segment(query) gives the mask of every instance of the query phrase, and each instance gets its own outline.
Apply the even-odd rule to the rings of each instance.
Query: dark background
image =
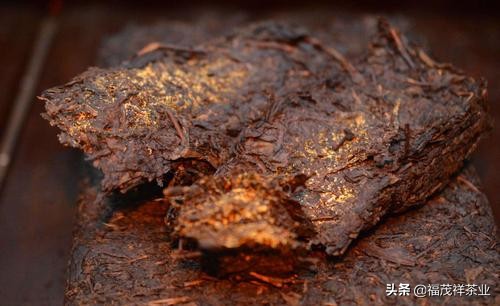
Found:
[[[340,12],[394,14],[408,17],[413,25],[412,30],[426,39],[436,59],[454,64],[475,77],[484,76],[489,82],[489,93],[492,116],[500,121],[500,69],[498,65],[500,52],[500,27],[498,10],[493,1],[471,1],[460,3],[456,1],[424,1],[327,1],[303,4],[297,1],[214,1],[209,6],[205,0],[179,4],[174,1],[162,1],[161,5],[153,1],[136,1],[51,1],[8,1],[0,4],[0,136],[5,130],[6,122],[19,89],[19,83],[26,69],[41,22],[50,12],[57,15],[58,25],[56,34],[38,82],[36,92],[63,83],[93,64],[102,39],[119,30],[129,22],[149,24],[161,19],[192,21],[203,14],[217,12],[223,15],[244,14],[254,17],[269,16],[278,11],[318,11],[336,14]],[[71,244],[71,234],[82,169],[82,156],[78,151],[62,147],[57,141],[55,129],[50,127],[40,116],[42,106],[33,96],[33,103],[22,130],[6,182],[0,192],[0,305],[32,304],[37,305],[52,305],[62,303],[66,265]],[[487,194],[496,215],[497,225],[500,214],[500,150],[498,129],[494,129],[490,135],[481,145],[473,160],[483,182],[482,190]]]

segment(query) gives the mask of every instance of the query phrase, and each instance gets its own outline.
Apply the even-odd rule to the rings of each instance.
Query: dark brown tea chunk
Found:
[[[173,164],[187,160],[195,160],[210,166],[215,180],[243,173],[256,173],[269,177],[307,176],[305,184],[290,196],[300,204],[305,217],[314,225],[315,236],[308,238],[309,247],[322,247],[330,255],[341,255],[360,232],[376,224],[386,213],[402,211],[423,201],[442,188],[474,150],[482,134],[488,127],[485,83],[468,77],[449,65],[437,63],[417,47],[410,43],[385,21],[380,21],[377,33],[364,54],[348,59],[335,49],[315,38],[304,29],[270,22],[258,23],[192,48],[161,46],[114,68],[89,70],[63,86],[47,90],[41,98],[46,101],[46,118],[61,129],[60,139],[63,143],[83,149],[104,175],[103,186],[105,191],[116,190],[125,191],[145,181],[155,180],[162,182],[165,174],[176,170]],[[215,232],[221,236],[212,241],[228,240],[227,233]],[[197,184],[202,188],[210,179]]]
[[[249,270],[280,275],[293,272],[301,253],[305,253],[307,239],[315,234],[312,224],[304,215],[299,203],[291,199],[288,193],[284,192],[277,179],[262,176],[255,173],[234,174],[226,179],[209,177],[205,177],[189,188],[183,188],[186,194],[180,204],[172,199],[170,203],[178,212],[168,214],[175,216],[168,224],[173,227],[173,234],[184,241],[193,242],[197,249],[203,251],[206,264],[217,275],[231,274]],[[167,198],[177,188],[165,190]]]
[[[261,271],[257,272],[250,265],[242,265],[234,258],[222,257],[224,268],[246,277],[215,278],[205,272],[209,263],[198,256],[194,257],[173,247],[168,238],[169,227],[164,224],[164,216],[169,206],[163,201],[145,201],[126,206],[107,203],[96,197],[96,188],[88,188],[82,194],[80,199],[72,253],[70,261],[65,305],[125,304],[172,303],[182,301],[205,305],[261,304],[289,305],[291,300],[300,305],[351,304],[355,305],[390,304],[417,305],[430,300],[434,303],[461,305],[494,305],[499,292],[497,284],[499,253],[498,237],[488,201],[480,191],[478,179],[472,169],[466,169],[441,192],[434,196],[423,206],[401,215],[390,217],[382,224],[353,243],[344,256],[334,261],[316,257],[316,271],[296,270],[294,275],[278,276]],[[465,284],[468,283],[489,286],[489,296],[437,296],[421,299],[411,296],[386,296],[387,284],[408,283],[412,289],[419,284]],[[276,259],[268,262],[276,265]],[[281,261],[289,260],[282,256]]]

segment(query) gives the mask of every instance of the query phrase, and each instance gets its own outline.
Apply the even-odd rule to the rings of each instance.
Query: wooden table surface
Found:
[[[40,116],[42,106],[33,96],[33,102],[19,139],[7,179],[0,193],[0,303],[4,305],[32,304],[41,305],[61,304],[63,298],[66,264],[69,257],[73,224],[82,166],[82,156],[78,151],[62,147],[56,139],[57,130],[51,127]],[[103,38],[117,31],[129,22],[152,23],[163,18],[189,20],[206,12],[201,8],[195,12],[145,8],[120,8],[116,5],[80,4],[65,7],[57,19],[57,31],[37,86],[36,92],[65,82],[95,62],[98,46]],[[498,65],[500,52],[500,19],[492,14],[459,12],[449,14],[444,11],[419,11],[405,10],[397,13],[409,17],[414,24],[416,32],[420,33],[431,47],[433,55],[440,60],[453,63],[473,76],[484,76],[489,82],[489,93],[492,116],[500,121],[500,70]],[[28,62],[38,29],[44,17],[44,11],[37,6],[0,5],[0,135],[5,130],[6,122]],[[498,129],[494,129],[491,135],[483,142],[473,160],[483,182],[483,189],[489,198],[498,222],[500,214],[500,144],[500,134]],[[230,14],[235,12],[225,9],[225,13]],[[255,11],[243,13],[255,15]],[[320,10],[331,10],[331,7]]]

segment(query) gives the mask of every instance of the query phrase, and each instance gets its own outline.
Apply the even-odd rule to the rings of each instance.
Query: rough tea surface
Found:
[[[285,277],[278,277],[257,272],[251,267],[227,266],[238,271],[237,276],[218,279],[204,272],[199,254],[183,251],[173,247],[168,237],[169,228],[163,221],[169,205],[163,201],[138,201],[126,205],[122,202],[107,203],[96,197],[97,188],[89,188],[82,195],[79,205],[78,223],[76,228],[65,301],[67,305],[98,304],[172,304],[193,303],[197,305],[258,305],[262,304],[283,305],[425,305],[430,301],[446,305],[498,305],[498,290],[497,282],[499,254],[497,234],[488,201],[480,189],[475,172],[468,168],[460,174],[440,193],[429,200],[424,206],[401,215],[388,218],[384,223],[356,241],[343,257],[335,260],[327,260],[321,252],[310,255],[313,267],[296,270],[295,274]],[[412,288],[418,284],[486,284],[491,288],[489,296],[446,296],[421,299],[410,296],[386,296],[386,285],[392,283],[408,283]],[[269,263],[281,262],[282,257]]]
[[[232,34],[189,48],[158,44],[142,50],[141,54],[117,67],[106,69],[92,68],[64,86],[48,90],[43,95],[47,111],[46,118],[61,129],[60,139],[63,143],[83,149],[96,167],[104,172],[103,187],[105,191],[116,190],[125,191],[146,181],[156,180],[162,184],[167,173],[181,176],[176,165],[195,162],[217,181],[245,173],[253,173],[272,178],[302,175],[308,178],[302,187],[290,193],[289,198],[299,203],[306,219],[313,223],[315,235],[307,239],[309,248],[321,247],[330,255],[341,255],[360,232],[374,225],[388,212],[398,212],[423,202],[434,193],[444,187],[450,177],[474,150],[481,135],[488,127],[485,83],[468,77],[449,65],[435,62],[421,49],[411,44],[385,21],[380,21],[376,34],[363,54],[348,59],[330,45],[326,45],[302,28],[270,22],[259,23],[240,29]],[[212,245],[211,237],[198,237],[198,245]],[[201,188],[209,179],[196,184]],[[193,204],[186,202],[186,211]]]

